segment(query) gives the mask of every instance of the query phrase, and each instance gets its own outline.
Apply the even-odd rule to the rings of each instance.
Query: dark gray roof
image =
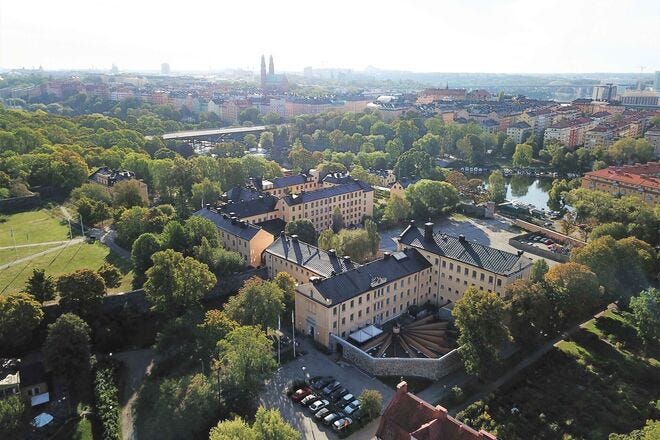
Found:
[[[532,264],[529,258],[490,247],[479,243],[437,232],[433,232],[433,241],[424,240],[424,231],[414,226],[408,226],[399,237],[399,242],[413,247],[420,248],[438,255],[446,257],[479,267],[491,272],[506,275]]]
[[[531,126],[527,123],[523,121],[520,121],[516,123],[511,125],[512,128],[525,129],[529,129],[530,127]]]
[[[227,214],[222,214],[210,209],[201,209],[192,215],[208,219],[214,223],[218,229],[222,230],[231,234],[250,241],[261,229],[261,228],[245,222],[236,221],[232,221]]]
[[[103,176],[111,185],[115,183],[120,181],[125,180],[135,179],[135,173],[131,171],[119,169],[115,170],[108,167],[101,167],[89,176],[90,179],[96,181],[99,176]]]
[[[313,191],[303,192],[297,195],[286,195],[283,199],[288,205],[292,205],[296,204],[309,202],[345,194],[361,190],[365,192],[373,191],[373,188],[368,184],[359,180],[355,180],[350,183],[347,183],[334,186]]]
[[[320,276],[327,277],[355,268],[359,265],[354,262],[345,260],[344,258],[333,255],[314,246],[300,241],[295,242],[291,237],[287,237],[283,238],[280,236],[264,251],[278,256],[316,273]]]
[[[325,183],[330,183],[335,185],[354,182],[356,180],[347,173],[331,173],[327,175],[321,180]]]
[[[296,175],[279,177],[271,179],[265,179],[272,183],[274,188],[283,188],[295,185],[300,185],[306,183],[308,177],[304,174],[298,174]]]
[[[20,375],[21,387],[27,387],[35,385],[41,383],[47,382],[47,377],[44,365],[42,362],[38,362],[30,364],[22,365],[19,368]]]
[[[379,285],[389,283],[431,267],[430,263],[415,249],[406,249],[405,251],[392,254],[346,272],[315,282],[314,286],[322,296],[332,301],[331,305],[335,305],[375,288]]]
[[[408,187],[413,184],[417,183],[421,179],[417,177],[413,178],[406,178],[398,179],[397,181],[404,189]]]
[[[233,198],[231,203],[227,203],[220,206],[219,210],[224,213],[232,213],[239,218],[244,218],[267,213],[272,212],[275,208],[278,199],[274,196],[267,194],[258,193],[257,197],[240,201],[234,201]]]
[[[223,200],[226,201],[238,202],[257,199],[263,194],[254,188],[244,187],[234,187],[226,191],[223,195]]]
[[[256,225],[259,226],[268,232],[269,232],[275,236],[279,236],[280,232],[285,231],[286,226],[286,222],[279,218],[272,219],[257,223]]]

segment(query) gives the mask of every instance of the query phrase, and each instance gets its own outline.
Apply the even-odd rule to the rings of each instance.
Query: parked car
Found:
[[[349,393],[349,391],[345,388],[344,387],[340,387],[331,393],[329,397],[332,402],[336,402],[337,401],[345,395]]]
[[[327,407],[325,407],[321,409],[313,416],[317,419],[315,420],[321,420],[327,415],[330,413],[330,409]]]
[[[322,389],[330,383],[336,380],[335,379],[335,378],[331,376],[321,376],[323,377],[318,377],[312,378],[311,382],[310,383],[313,389],[317,390],[321,390]]]
[[[349,426],[352,422],[352,419],[348,417],[345,417],[340,419],[333,422],[332,426],[335,431],[338,432],[344,429]]]
[[[357,400],[355,400],[345,407],[343,410],[344,413],[350,416],[351,415],[356,411],[358,410],[360,406],[360,402]]]
[[[542,242],[547,245],[553,244],[553,240],[549,238],[546,239]]]
[[[322,393],[323,395],[328,396],[333,392],[339,388],[341,387],[341,383],[337,381],[335,381],[325,386],[327,387],[323,388]]]
[[[356,399],[355,396],[349,393],[349,394],[344,395],[341,399],[341,405],[345,406]]]
[[[328,426],[332,424],[335,421],[346,416],[343,413],[339,412],[334,412],[327,415],[323,418],[323,423]]]
[[[317,396],[314,394],[309,394],[309,395],[303,398],[300,402],[300,404],[304,406],[308,406],[317,400],[318,400],[318,396]]]
[[[312,389],[308,387],[304,387],[295,391],[291,396],[291,398],[294,402],[298,402],[302,400],[305,397],[312,393]]]
[[[313,403],[308,407],[312,413],[316,413],[319,410],[329,405],[329,401],[324,399],[325,400],[318,400]]]

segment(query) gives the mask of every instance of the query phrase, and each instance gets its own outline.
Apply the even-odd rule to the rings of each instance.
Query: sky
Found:
[[[309,0],[305,1],[273,0],[188,0],[184,1],[124,0],[100,1],[86,0],[0,0],[0,68],[89,69],[109,69],[114,62],[121,70],[159,70],[162,62],[169,62],[173,71],[201,71],[240,68],[258,71],[261,54],[273,54],[276,70],[301,71],[305,66],[363,69],[369,66],[385,69],[427,72],[539,73],[634,72],[660,70],[660,0],[398,0]]]

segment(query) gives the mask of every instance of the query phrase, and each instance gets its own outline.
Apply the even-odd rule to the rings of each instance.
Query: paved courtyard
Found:
[[[375,389],[383,395],[383,409],[394,395],[394,391],[378,380],[369,376],[352,366],[342,363],[337,363],[334,356],[326,356],[310,346],[307,340],[302,340],[301,347],[307,354],[283,365],[273,378],[267,382],[265,389],[260,396],[260,403],[269,408],[278,408],[284,418],[301,433],[303,439],[317,440],[334,439],[339,438],[331,429],[315,422],[313,416],[304,408],[293,402],[286,395],[287,385],[293,381],[304,377],[303,366],[309,377],[332,375],[354,395],[359,396],[364,389]],[[353,440],[365,440],[373,438],[378,425],[377,419],[364,428],[349,437]]]

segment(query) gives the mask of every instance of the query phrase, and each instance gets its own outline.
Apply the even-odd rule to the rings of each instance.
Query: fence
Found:
[[[355,364],[359,368],[374,376],[411,376],[420,377],[433,380],[437,380],[461,368],[463,364],[457,349],[453,350],[440,358],[435,359],[425,358],[375,358],[348,342],[335,335],[330,334],[331,344],[336,344],[341,345],[344,358]]]

